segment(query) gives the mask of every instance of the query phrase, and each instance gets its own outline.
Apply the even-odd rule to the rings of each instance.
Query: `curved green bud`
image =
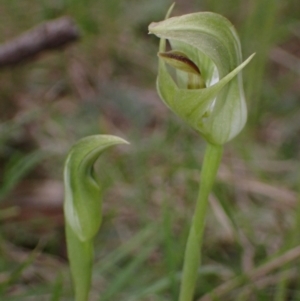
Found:
[[[168,107],[200,133],[211,143],[221,145],[235,137],[244,127],[247,117],[247,111],[243,88],[241,70],[252,60],[253,55],[242,63],[241,47],[238,36],[232,24],[225,18],[215,13],[201,12],[168,19],[158,23],[152,23],[149,27],[149,32],[154,34],[161,38],[159,53],[159,71],[157,81],[157,87],[159,95]],[[165,38],[169,40],[172,49],[171,53],[180,54],[181,58],[177,59],[175,55],[166,57],[166,43]],[[174,80],[167,68],[166,64],[170,65],[176,69],[177,81]],[[195,80],[195,64],[201,75],[200,81]]]
[[[128,142],[118,137],[107,135],[95,135],[81,139],[73,146],[68,155],[65,163],[64,176],[65,194],[64,209],[66,221],[81,241],[86,241],[92,239],[99,229],[101,223],[102,217],[101,211],[102,199],[101,189],[94,177],[93,166],[98,157],[108,148],[114,145]]]

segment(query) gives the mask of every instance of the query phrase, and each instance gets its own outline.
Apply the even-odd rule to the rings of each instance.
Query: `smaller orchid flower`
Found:
[[[104,135],[96,135],[86,137],[78,141],[71,149],[67,157],[64,168],[64,181],[65,193],[64,208],[66,235],[68,255],[75,294],[75,301],[88,301],[89,292],[91,283],[93,255],[93,240],[99,229],[102,221],[102,191],[100,185],[95,177],[93,166],[100,155],[107,149],[118,144],[127,144],[128,142],[116,136]]]

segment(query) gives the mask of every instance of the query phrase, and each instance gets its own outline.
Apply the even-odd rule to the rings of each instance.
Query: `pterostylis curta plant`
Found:
[[[102,204],[102,193],[100,185],[95,176],[93,167],[95,162],[102,153],[102,152],[111,147],[118,144],[128,143],[119,137],[107,135],[94,135],[79,140],[71,149],[67,157],[64,169],[64,181],[65,193],[64,208],[67,249],[75,295],[75,301],[86,301],[88,300],[91,283],[93,256],[93,240],[99,229],[101,224],[102,218],[101,208]]]
[[[201,261],[201,249],[209,194],[212,188],[221,159],[224,144],[234,138],[244,127],[247,117],[247,111],[243,87],[241,71],[250,61],[253,55],[243,62],[239,38],[232,24],[225,18],[215,13],[205,12],[194,13],[176,17],[169,18],[172,8],[171,7],[165,20],[157,23],[150,23],[149,32],[161,37],[159,49],[159,65],[157,81],[157,89],[161,99],[173,112],[184,120],[194,129],[206,139],[207,145],[201,171],[199,192],[195,210],[188,238],[185,252],[182,277],[180,290],[179,301],[189,301],[193,299],[199,266]],[[168,40],[171,50],[167,51],[167,44]],[[175,70],[175,76],[170,72]]]

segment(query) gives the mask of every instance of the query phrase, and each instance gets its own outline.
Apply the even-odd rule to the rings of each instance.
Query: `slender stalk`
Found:
[[[91,284],[92,268],[93,256],[93,243],[92,239],[88,240],[85,242],[80,241],[73,231],[70,226],[66,222],[66,233],[67,247],[69,262],[71,270],[71,274],[74,288],[75,297],[75,301],[88,301],[90,288]]]
[[[209,194],[212,188],[221,159],[223,150],[223,146],[214,145],[208,143],[205,153],[200,179],[200,187],[196,207],[191,226],[187,242],[184,259],[183,270],[180,292],[179,301],[191,301],[193,297],[197,278],[197,273],[201,259],[201,248],[205,223],[205,219],[208,203]]]

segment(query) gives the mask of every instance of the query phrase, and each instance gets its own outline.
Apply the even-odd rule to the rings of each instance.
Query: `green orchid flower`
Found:
[[[241,70],[249,63],[253,56],[242,62],[241,48],[238,36],[232,24],[225,18],[215,13],[207,12],[194,13],[168,19],[172,6],[167,14],[167,19],[161,22],[149,24],[149,32],[161,38],[159,49],[159,67],[157,81],[157,90],[164,103],[176,114],[184,120],[208,141],[204,156],[200,178],[200,186],[198,196],[185,251],[179,298],[179,301],[192,301],[195,289],[199,266],[201,262],[201,249],[205,224],[205,217],[208,205],[208,199],[221,161],[224,144],[238,135],[245,125],[247,118],[247,110],[243,88]],[[167,51],[167,39],[172,50]]]
[[[128,142],[118,137],[109,135],[92,135],[84,138],[78,141],[71,149],[67,157],[64,168],[64,178],[65,196],[64,205],[65,225],[68,255],[75,294],[75,301],[87,301],[89,294],[91,283],[93,256],[93,244],[94,238],[100,228],[102,219],[102,189],[94,174],[94,164],[100,155],[109,148],[115,145],[122,144],[127,144]]]
[[[241,48],[238,36],[232,24],[225,18],[217,14],[209,12],[201,12],[170,18],[158,23],[150,23],[149,32],[154,34],[161,38],[159,50],[159,68],[157,80],[157,89],[162,100],[172,111],[183,119],[198,132],[202,134],[207,141],[213,144],[222,145],[236,136],[243,128],[247,119],[247,110],[243,88],[241,71],[249,62],[253,56],[242,62]],[[173,66],[176,70],[176,82],[168,70],[167,65]],[[172,50],[166,52],[166,38],[169,42]]]

